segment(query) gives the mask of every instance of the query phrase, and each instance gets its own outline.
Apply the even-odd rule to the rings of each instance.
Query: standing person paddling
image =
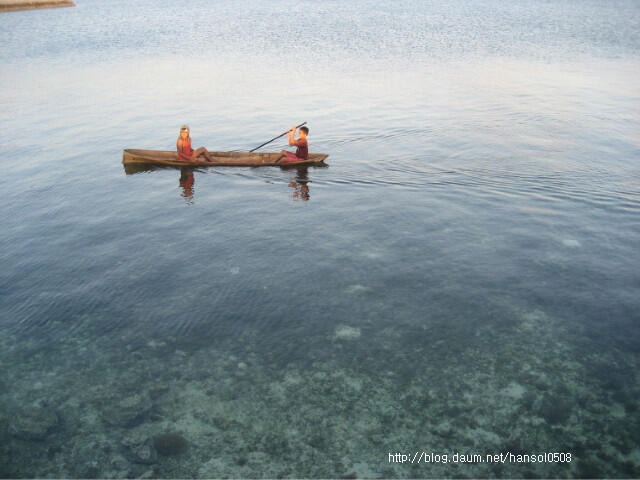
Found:
[[[196,161],[198,157],[203,156],[207,161],[212,162],[213,160],[209,152],[203,146],[194,151],[191,147],[190,129],[187,125],[183,125],[180,130],[180,134],[177,140],[177,151],[179,159],[191,162]]]
[[[279,160],[294,162],[308,159],[308,146],[307,137],[309,130],[306,126],[300,127],[298,140],[295,139],[296,128],[294,125],[288,132],[288,142],[290,146],[296,146],[297,148],[295,153],[291,152],[285,150],[281,151],[281,156]]]

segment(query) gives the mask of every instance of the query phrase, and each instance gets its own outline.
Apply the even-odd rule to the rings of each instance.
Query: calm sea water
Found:
[[[636,1],[460,1],[247,2],[78,0],[76,8],[13,12],[0,15],[0,155],[4,198],[0,210],[0,475],[8,477],[640,477],[640,165],[640,4]],[[309,122],[311,151],[330,154],[327,167],[302,169],[256,168],[160,169],[127,173],[121,162],[123,148],[173,149],[180,124],[189,123],[194,143],[215,150],[248,150],[302,121]],[[555,453],[566,462],[517,461],[516,455]],[[514,454],[505,462],[486,462],[485,454]],[[262,150],[278,151],[287,145],[280,139]],[[482,454],[470,464],[452,456]],[[400,463],[396,452],[422,461]]]

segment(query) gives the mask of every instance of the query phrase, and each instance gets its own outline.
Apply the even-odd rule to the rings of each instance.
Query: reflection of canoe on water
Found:
[[[290,162],[285,158],[279,161],[277,160],[281,157],[281,153],[217,152],[209,152],[213,158],[213,162],[208,162],[203,158],[199,158],[194,162],[184,161],[179,159],[176,151],[163,151],[147,150],[125,149],[123,153],[123,164],[127,165],[136,164],[166,165],[173,166],[282,166],[322,164],[329,155],[323,154],[309,154],[309,158],[305,160]]]

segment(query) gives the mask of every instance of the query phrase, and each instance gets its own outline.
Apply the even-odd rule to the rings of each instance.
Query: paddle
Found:
[[[288,129],[287,131],[280,135],[268,141],[253,149],[249,151],[250,153],[253,152],[258,149],[287,134],[289,131]],[[296,127],[296,129],[299,128],[307,123],[306,121]]]

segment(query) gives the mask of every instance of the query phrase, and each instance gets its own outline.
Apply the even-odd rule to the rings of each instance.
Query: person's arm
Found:
[[[291,128],[288,133],[288,144],[291,146],[297,146],[297,141],[296,143],[295,136],[296,128],[295,126]]]

